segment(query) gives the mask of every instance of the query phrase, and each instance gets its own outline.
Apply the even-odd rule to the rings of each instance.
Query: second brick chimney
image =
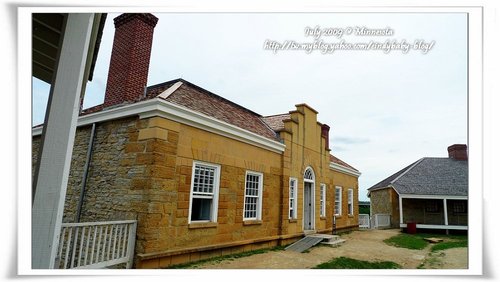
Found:
[[[330,127],[328,125],[324,124],[322,124],[321,127],[321,136],[325,138],[325,149],[327,150],[331,149],[329,147],[329,133]]]
[[[452,158],[458,160],[468,160],[467,147],[467,145],[463,144],[456,144],[449,146],[448,149],[449,158]]]
[[[147,13],[134,13],[132,14],[122,14],[114,19],[115,31],[113,46],[111,57],[105,96],[103,107],[107,107],[134,102],[143,96],[147,82],[154,28],[157,24],[158,18],[151,14]]]

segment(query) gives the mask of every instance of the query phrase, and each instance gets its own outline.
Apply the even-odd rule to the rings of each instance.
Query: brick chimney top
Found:
[[[326,150],[330,150],[329,145],[329,133],[330,127],[326,124],[322,124],[321,127],[321,135],[324,139],[325,137],[325,148]]]
[[[458,160],[468,160],[467,147],[467,145],[463,144],[456,144],[449,146],[448,149],[449,158],[452,158]]]
[[[126,13],[119,16],[114,19],[115,28],[118,28],[124,24],[135,19],[139,19],[143,21],[145,23],[153,27],[155,27],[158,21],[158,18],[153,15],[149,13],[136,13],[130,14]]]
[[[140,100],[143,96],[147,82],[150,60],[154,28],[158,22],[158,18],[151,14],[143,13],[134,13],[132,14],[122,14],[114,19],[115,32],[108,76],[104,101],[103,108],[130,103]]]

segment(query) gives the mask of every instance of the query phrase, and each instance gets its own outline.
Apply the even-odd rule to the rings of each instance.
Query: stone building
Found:
[[[368,195],[371,201],[371,210],[372,216],[379,214],[390,215],[391,227],[398,228],[407,228],[408,223],[416,224],[416,229],[457,230],[467,230],[468,220],[468,168],[467,145],[456,144],[448,147],[449,158],[423,158],[413,163],[378,183],[368,189]]]
[[[358,183],[359,171],[332,155],[329,146],[329,126],[318,121],[316,110],[305,104],[299,104],[288,113],[264,117],[185,80],[178,79],[146,87],[153,31],[157,18],[150,14],[124,14],[114,19],[116,29],[104,104],[83,111],[79,117],[63,217],[63,222],[83,221],[99,221],[133,219],[137,220],[135,267],[140,268],[158,268],[220,255],[287,244],[299,239],[307,233],[331,232],[335,215],[337,230],[357,229],[358,225]],[[33,166],[36,165],[42,127],[35,127],[33,131]],[[86,168],[86,156],[90,151],[90,161]]]

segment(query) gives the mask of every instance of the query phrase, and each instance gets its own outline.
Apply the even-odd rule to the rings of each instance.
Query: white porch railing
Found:
[[[54,268],[66,269],[71,268],[103,268],[114,265],[125,263],[127,268],[131,268],[133,261],[137,221],[133,220],[128,220],[124,221],[99,222],[77,223],[62,223],[58,252],[55,262]]]
[[[370,228],[370,215],[366,214],[359,214],[359,228]]]
[[[373,227],[376,228],[389,228],[391,224],[390,217],[390,215],[388,214],[375,214],[373,217],[374,222],[373,223]]]

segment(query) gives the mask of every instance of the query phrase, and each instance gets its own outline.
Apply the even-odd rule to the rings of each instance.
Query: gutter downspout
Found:
[[[92,126],[87,153],[82,180],[82,182],[79,200],[75,219],[75,222],[80,222],[80,220],[82,209],[83,202],[85,195],[88,172],[91,160],[93,148],[94,139],[95,133],[96,123],[93,123]]]

